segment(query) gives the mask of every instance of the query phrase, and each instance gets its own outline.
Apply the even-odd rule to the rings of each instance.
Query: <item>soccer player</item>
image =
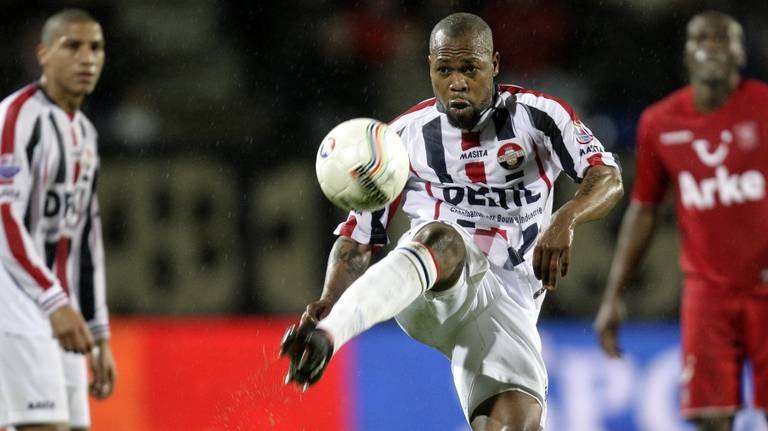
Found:
[[[346,341],[378,322],[394,317],[409,336],[441,351],[451,360],[455,386],[465,415],[475,430],[539,430],[545,416],[547,377],[541,353],[541,341],[535,326],[546,289],[554,290],[570,266],[573,234],[576,225],[604,216],[623,193],[617,162],[563,101],[518,86],[493,84],[499,69],[499,53],[494,51],[491,29],[476,15],[457,13],[442,19],[430,35],[428,62],[435,98],[422,102],[395,119],[390,125],[402,138],[409,153],[412,172],[402,196],[411,227],[394,250],[368,269],[373,251],[387,243],[386,228],[398,204],[373,212],[354,212],[335,230],[339,237],[331,252],[321,299],[308,305],[298,329],[288,328],[281,350],[292,359],[287,380],[306,386],[318,381],[331,357]],[[552,186],[562,171],[581,185],[574,197],[552,215]]]
[[[89,425],[87,366],[83,354],[89,353],[93,379],[89,390],[97,400],[110,396],[115,384],[115,367],[109,345],[109,331],[105,292],[104,261],[99,211],[95,190],[99,161],[97,153],[97,131],[80,110],[84,97],[94,91],[105,60],[103,33],[99,22],[83,10],[69,9],[55,14],[45,22],[37,52],[42,71],[41,79],[12,94],[0,103],[0,271],[0,426],[13,426],[18,430],[50,430],[87,429]]]
[[[637,172],[631,203],[624,218],[603,301],[595,323],[603,349],[611,357],[621,356],[617,336],[625,314],[623,292],[652,238],[659,208],[669,188],[675,191],[676,210],[681,239],[681,266],[685,276],[681,312],[683,367],[682,415],[695,421],[699,430],[731,430],[734,415],[741,405],[741,373],[745,360],[751,360],[756,407],[768,410],[768,324],[768,242],[764,239],[768,226],[768,200],[765,196],[768,165],[768,86],[755,80],[740,78],[739,68],[745,64],[744,36],[740,24],[728,15],[716,12],[704,12],[693,17],[688,23],[684,59],[691,85],[677,91],[645,110],[638,126],[637,149]]]

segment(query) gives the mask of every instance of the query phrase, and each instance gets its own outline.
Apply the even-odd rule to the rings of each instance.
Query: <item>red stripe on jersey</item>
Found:
[[[428,195],[435,200],[435,205],[433,219],[437,220],[440,214],[440,210],[441,202],[439,199],[435,199],[433,192],[432,190],[432,186],[430,182],[426,182],[425,185],[425,189]]]
[[[5,154],[11,154],[14,152],[15,130],[16,123],[20,111],[25,102],[37,92],[38,88],[37,86],[33,84],[25,88],[11,103],[7,110],[3,125],[2,137],[0,138],[2,142],[0,149],[0,153]]]
[[[389,206],[389,208],[387,218],[386,227],[388,228],[395,214],[399,207],[400,202],[402,198],[402,192]]]
[[[508,92],[512,94],[522,93],[527,94],[531,94],[535,96],[540,97],[554,101],[560,105],[569,115],[572,121],[577,121],[578,117],[570,105],[561,99],[548,94],[539,92],[535,90],[527,89],[512,85],[503,84],[499,84],[497,88],[501,92]]]
[[[69,244],[71,240],[67,237],[61,237],[57,245],[55,261],[56,273],[58,279],[61,284],[64,291],[69,295],[69,290],[66,265],[68,260],[70,248]]]
[[[540,176],[544,181],[546,184],[548,188],[548,190],[551,190],[552,186],[551,182],[546,174],[546,172],[540,159],[538,152],[534,146],[535,159],[537,164]]]
[[[472,148],[480,146],[480,132],[463,132],[461,138],[461,145],[462,151],[466,151]]]
[[[476,228],[474,235],[474,241],[485,255],[489,255],[494,239],[499,230],[500,229],[494,228],[489,229],[491,230]]]
[[[12,215],[10,203],[5,203],[0,206],[0,215],[7,240],[12,254],[23,268],[27,271],[40,287],[46,290],[51,287],[54,283],[48,279],[41,269],[36,266],[30,261],[24,246],[23,239],[18,224]]]
[[[387,124],[393,123],[403,116],[434,105],[436,104],[436,98],[432,98],[425,100],[414,106],[409,109],[396,117]]]
[[[351,237],[353,232],[356,227],[357,223],[357,219],[354,215],[350,215],[347,220],[344,224],[340,231],[340,236]]]
[[[589,166],[605,165],[602,159],[602,154],[594,154],[587,159]]]
[[[486,176],[484,162],[473,162],[465,164],[465,170],[466,174],[470,180],[474,183],[486,183]]]

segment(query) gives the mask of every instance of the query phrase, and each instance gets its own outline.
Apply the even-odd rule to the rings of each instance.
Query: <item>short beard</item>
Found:
[[[450,124],[455,127],[465,130],[471,130],[478,122],[480,118],[480,111],[476,109],[472,109],[468,115],[463,115],[457,116],[450,111],[451,110],[446,110],[447,117]]]

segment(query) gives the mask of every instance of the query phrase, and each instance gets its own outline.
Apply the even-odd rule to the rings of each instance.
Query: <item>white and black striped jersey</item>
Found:
[[[109,333],[105,286],[104,257],[99,210],[95,190],[99,161],[97,150],[97,133],[91,122],[79,111],[70,115],[49,99],[36,82],[16,92],[0,102],[0,258],[2,265],[0,276],[0,330],[19,333],[51,333],[46,315],[68,301],[80,310],[97,340],[107,338]]]
[[[408,150],[411,166],[411,174],[402,195],[403,207],[413,226],[429,220],[449,220],[463,226],[472,234],[477,245],[487,255],[492,271],[509,285],[520,279],[512,272],[522,264],[530,274],[533,248],[540,233],[549,226],[553,199],[552,186],[562,171],[579,183],[590,166],[606,165],[618,168],[617,161],[581,122],[569,106],[556,98],[513,85],[498,85],[490,108],[483,113],[478,124],[470,131],[460,129],[450,124],[441,104],[433,98],[420,103],[392,121],[390,125],[401,137]],[[391,206],[375,212],[352,212],[346,221],[336,228],[334,233],[350,237],[360,243],[381,246],[387,243],[386,227],[399,205],[400,197]],[[518,302],[538,312],[543,296],[535,298],[529,292],[512,292]]]

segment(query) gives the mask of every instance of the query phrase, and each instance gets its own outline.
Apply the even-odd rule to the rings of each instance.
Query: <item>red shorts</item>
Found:
[[[750,360],[754,393],[754,406],[768,412],[768,298],[764,295],[752,295],[748,289],[714,287],[697,280],[687,280],[684,288],[681,311],[682,343],[683,359],[681,412],[685,418],[733,414],[742,407],[742,372],[745,361]]]

